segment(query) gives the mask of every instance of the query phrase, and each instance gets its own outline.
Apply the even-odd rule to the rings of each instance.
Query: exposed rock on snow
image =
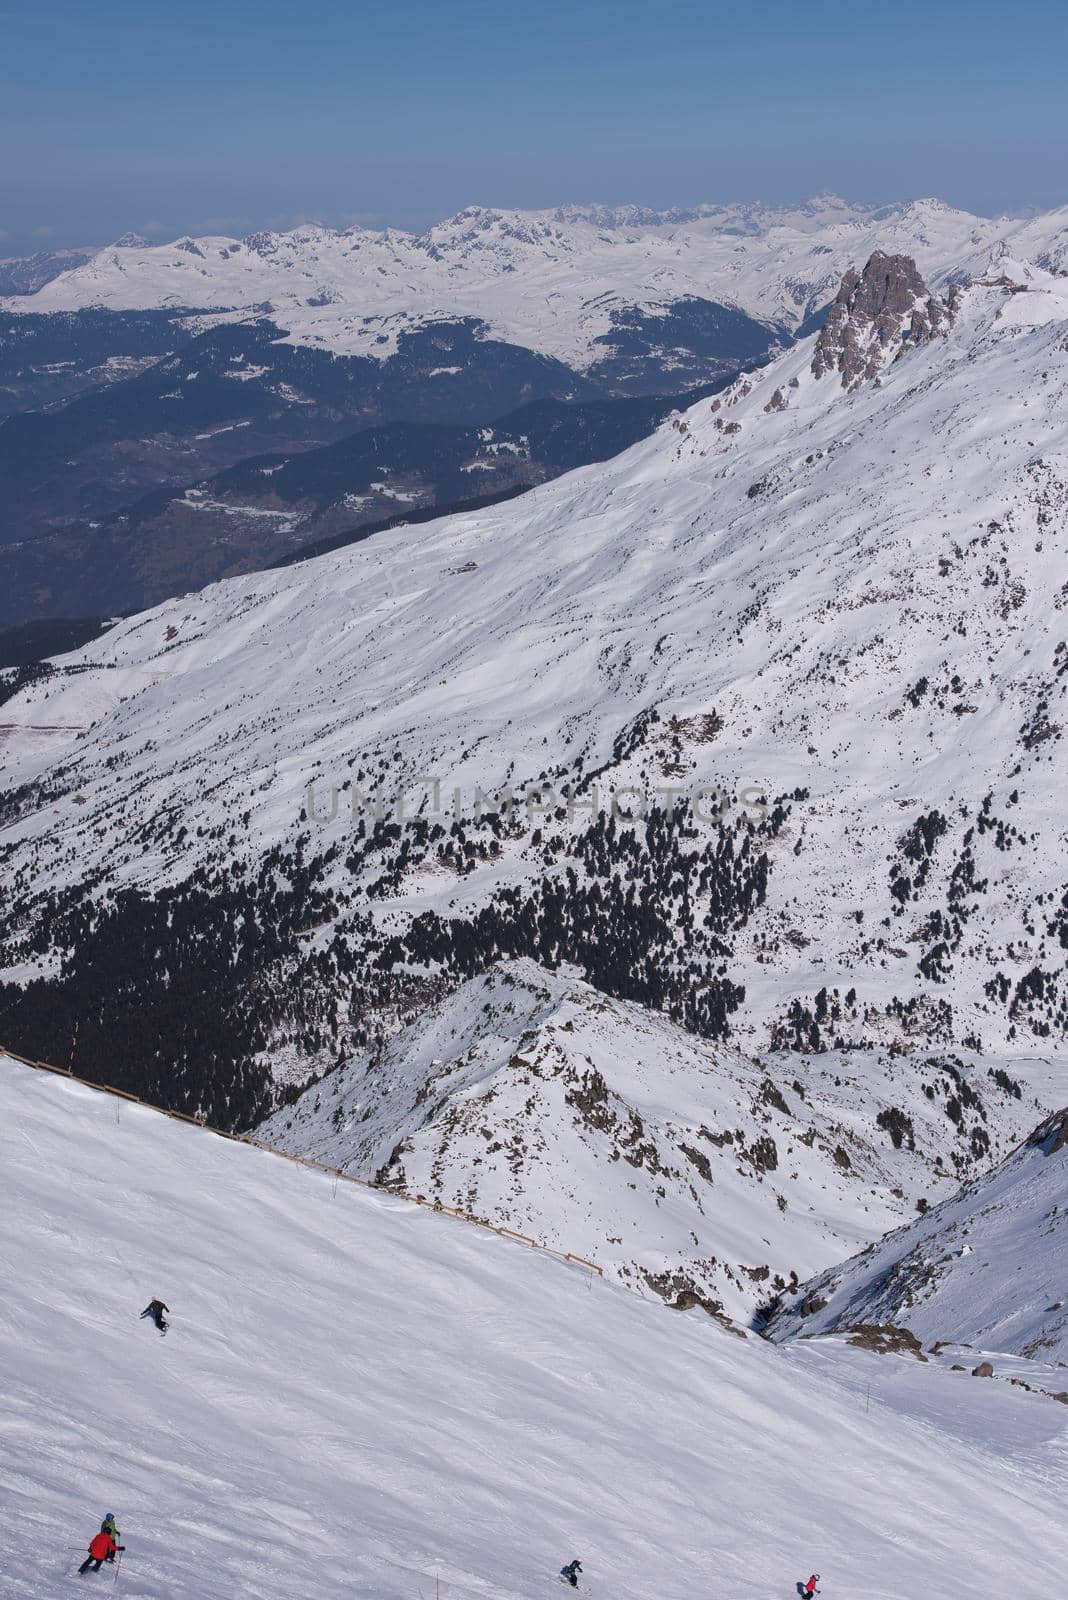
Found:
[[[950,326],[960,294],[954,285],[944,302],[932,296],[920,277],[914,261],[903,255],[889,256],[878,250],[870,257],[862,272],[852,269],[846,273],[813,351],[812,372],[818,378],[835,369],[840,373],[842,388],[851,389],[876,376],[907,347],[926,342]],[[779,409],[774,395],[770,408]]]
[[[927,1345],[935,1341],[1068,1364],[1068,1315],[1062,1297],[1068,1274],[1068,1111],[1060,1111],[1042,1122],[1032,1135],[995,1169],[965,1184],[961,1191],[857,1257],[804,1285],[771,1320],[768,1333],[775,1339],[837,1331],[863,1321],[905,1325]],[[989,1362],[976,1367],[975,1376],[994,1376]]]
[[[357,1057],[263,1124],[257,1135],[280,1148],[519,1230],[544,1244],[593,1259],[619,1281],[684,1308],[694,1304],[744,1325],[788,1287],[892,1227],[953,1169],[953,1124],[925,1096],[915,1063],[884,1062],[859,1079],[849,1061],[780,1056],[763,1064],[728,1046],[697,1039],[663,1017],[598,992],[573,973],[550,973],[524,960],[502,964],[464,985],[378,1049]],[[888,1106],[896,1101],[908,1106],[919,1137],[897,1147],[884,1131]],[[975,1100],[998,1146],[1014,1122],[995,1096]],[[980,1068],[968,1074],[966,1094],[985,1095],[986,1073]]]

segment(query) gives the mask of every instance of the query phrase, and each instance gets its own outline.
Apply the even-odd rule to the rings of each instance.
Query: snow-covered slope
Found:
[[[892,1233],[858,1257],[823,1274],[792,1295],[770,1325],[771,1337],[809,1336],[863,1324],[905,1326],[925,1344],[938,1342],[1068,1364],[1068,1112],[1062,1111],[1048,1119],[1005,1161],[905,1228]]]
[[[642,1007],[606,997],[572,972],[549,973],[526,959],[497,965],[448,996],[378,1049],[363,1053],[265,1122],[257,1135],[282,1149],[520,1230],[544,1244],[585,1255],[633,1289],[669,1299],[695,1295],[743,1327],[788,1287],[883,1235],[932,1193],[944,1192],[959,1148],[958,1131],[909,1058],[880,1059],[878,1071],[858,1074],[846,1059],[778,1057],[763,1064],[726,1045],[706,1042]],[[992,1094],[982,1065],[967,1070],[965,1092],[990,1098],[983,1120],[997,1150],[1006,1147],[1035,1108]],[[879,1123],[894,1105],[908,1115],[915,1137],[896,1148]]]
[[[0,1328],[4,1595],[44,1600],[68,1594],[81,1552],[106,1509],[116,1513],[126,1549],[116,1587],[126,1596],[237,1600],[364,1595],[393,1600],[429,1595],[541,1597],[565,1559],[584,1562],[583,1592],[688,1599],[714,1582],[741,1600],[783,1594],[817,1568],[825,1596],[880,1600],[897,1593],[946,1596],[1010,1586],[1019,1600],[1048,1600],[1068,1555],[1063,1529],[1064,1411],[1049,1400],[978,1382],[944,1405],[945,1374],[935,1368],[798,1344],[786,1350],[733,1336],[698,1311],[678,1315],[487,1233],[291,1164],[4,1060],[0,1064],[0,1149],[5,1177]],[[162,1341],[137,1315],[152,1295],[171,1306],[172,1330]],[[84,1583],[112,1587],[109,1572]]]
[[[1063,600],[1068,591],[1068,298],[1064,282],[1020,263],[946,301],[947,318],[902,346],[920,298],[885,261],[826,336],[670,423],[622,458],[547,486],[509,507],[423,526],[292,569],[224,584],[122,623],[5,707],[4,960],[0,1041],[45,1059],[67,1060],[161,1100],[245,1127],[271,1110],[274,1082],[358,1058],[348,1077],[321,1091],[352,1147],[313,1120],[308,1147],[383,1166],[398,1143],[406,1181],[555,1240],[636,1279],[680,1277],[744,1321],[788,1275],[821,1270],[998,1157],[1062,1097],[1065,1003]],[[472,1031],[466,996],[392,1050],[391,1031],[504,956],[576,965],[596,988],[663,1014],[608,1026],[588,1001],[577,1012],[582,1052],[534,1006],[535,1052],[562,1069],[538,1087],[534,1129],[523,1118],[531,1087],[503,1028]],[[625,1170],[623,1138],[577,1127],[566,1097],[591,1056],[620,1129],[653,1123],[660,1176]],[[662,1017],[760,1060],[709,1081]],[[700,1127],[738,1132],[748,1157],[704,1147]],[[425,1065],[464,1059],[431,1100]],[[760,1174],[751,1156],[765,1136],[776,1143],[776,1170]],[[357,1100],[374,1140],[361,1145],[345,1110]],[[860,351],[874,374],[854,388],[846,353]],[[684,1144],[711,1162],[711,1205]],[[559,1209],[562,1195],[583,1221],[572,1244]],[[760,1104],[765,1075],[790,1109]]]
[[[299,567],[226,582],[123,623],[6,707],[8,964],[25,974],[67,929],[40,897],[90,881],[157,892],[225,863],[256,874],[264,851],[295,849],[324,895],[321,914],[301,923],[300,950],[348,980],[366,957],[378,973],[466,976],[499,953],[576,961],[598,982],[715,1033],[730,1017],[742,1043],[788,1047],[950,1040],[1034,1056],[1064,1032],[1063,708],[1068,666],[1062,609],[1068,592],[1068,285],[1023,265],[964,292],[951,325],[849,393],[837,368],[814,377],[811,341],[607,464],[577,472],[508,505],[383,536]],[[662,808],[634,829],[624,813]]]
[[[293,341],[347,353],[391,354],[402,331],[440,317],[477,317],[495,336],[586,369],[604,353],[603,341],[635,317],[662,318],[668,306],[693,300],[725,304],[794,329],[831,297],[845,269],[862,264],[874,248],[912,255],[926,274],[945,272],[974,257],[980,271],[992,248],[1003,247],[1060,271],[1068,264],[1068,209],[1026,221],[980,218],[930,199],[882,207],[849,206],[828,196],[798,208],[702,207],[691,213],[648,213],[635,208],[567,207],[537,213],[470,208],[420,234],[306,226],[285,234],[259,233],[240,241],[223,237],[185,238],[153,247],[133,238],[100,251],[88,262],[9,304],[9,309],[46,311],[98,306],[125,309],[176,307],[217,308],[244,316],[269,312],[286,326]]]
[[[29,256],[0,258],[0,294],[11,296],[32,295],[62,272],[69,272],[91,261],[96,251],[88,248],[37,252]]]

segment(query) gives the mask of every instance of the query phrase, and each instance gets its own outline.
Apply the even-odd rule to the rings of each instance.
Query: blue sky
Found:
[[[169,0],[0,0],[0,253],[107,240],[130,228],[161,238],[187,231],[241,232],[313,218],[418,226],[469,203],[533,206],[592,199],[660,205],[752,198],[781,202],[830,188],[850,198],[882,200],[929,194],[984,212],[1068,203],[1068,3],[930,3],[755,0],[738,8],[706,0],[494,0]]]

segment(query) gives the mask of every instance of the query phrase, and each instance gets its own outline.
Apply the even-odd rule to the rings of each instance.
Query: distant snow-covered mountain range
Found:
[[[794,332],[830,298],[845,270],[864,261],[874,248],[911,255],[928,277],[966,267],[1000,246],[1056,271],[1068,263],[1068,208],[1026,220],[982,218],[930,199],[885,206],[854,205],[823,195],[794,209],[755,205],[701,206],[688,211],[569,206],[532,212],[472,206],[418,234],[308,225],[285,233],[260,232],[243,239],[185,237],[161,246],[130,236],[58,276],[10,309],[66,312],[97,306],[125,310],[213,308],[226,315],[268,314],[285,323],[290,340],[345,354],[394,355],[400,334],[429,319],[479,318],[492,335],[585,371],[603,359],[604,348],[635,316],[651,316],[671,328],[671,307],[692,300],[713,301]]]
[[[446,507],[531,485],[625,447],[684,399],[767,361],[818,326],[847,271],[859,272],[874,251],[907,255],[936,294],[986,272],[992,255],[1012,251],[1056,274],[1068,263],[1068,209],[1026,220],[980,218],[931,200],[876,207],[821,196],[798,207],[706,206],[675,212],[567,206],[535,213],[472,207],[420,234],[311,226],[244,238],[185,238],[159,246],[129,235],[103,250],[27,258],[1,269],[0,332],[0,626],[137,609],[218,578],[236,575],[419,508]]]

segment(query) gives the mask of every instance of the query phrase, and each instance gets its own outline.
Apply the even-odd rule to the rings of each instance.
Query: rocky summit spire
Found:
[[[911,257],[874,252],[860,274],[853,268],[846,273],[817,341],[811,368],[816,377],[838,370],[843,387],[849,390],[874,377],[907,346],[924,342],[947,330],[952,323],[957,301],[952,290],[947,302],[930,295]]]

